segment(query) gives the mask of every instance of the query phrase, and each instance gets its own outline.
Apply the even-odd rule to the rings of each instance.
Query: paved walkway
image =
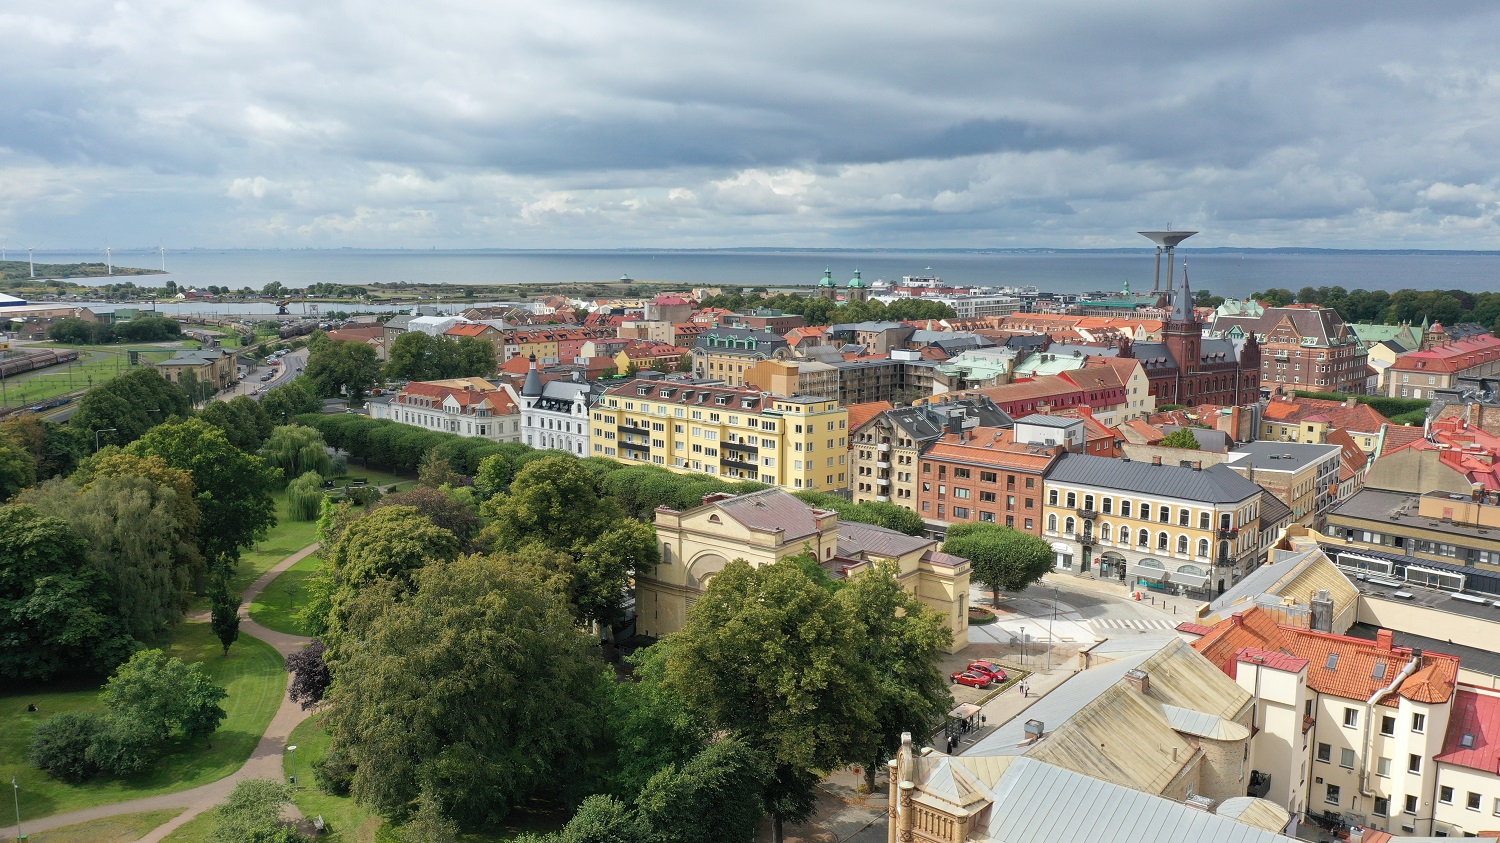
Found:
[[[28,835],[55,828],[126,814],[173,808],[186,808],[184,812],[141,838],[139,843],[157,843],[180,826],[223,801],[238,782],[245,779],[268,778],[279,780],[283,777],[282,759],[289,734],[311,714],[284,696],[281,705],[248,760],[239,770],[220,780],[184,791],[97,806],[24,822],[24,830]],[[268,630],[248,618],[248,606],[278,575],[319,548],[314,544],[284,559],[254,582],[244,593],[240,611],[241,631],[272,645],[284,657],[304,646],[312,639]],[[15,826],[0,829],[0,838],[18,837]]]

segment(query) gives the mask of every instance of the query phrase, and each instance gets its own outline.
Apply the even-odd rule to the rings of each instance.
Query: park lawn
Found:
[[[262,591],[258,599],[249,605],[249,615],[254,622],[276,631],[296,635],[307,635],[296,614],[306,605],[308,594],[305,581],[322,567],[324,561],[316,555],[311,555],[299,561],[282,573]]]
[[[408,490],[416,486],[416,478],[396,475],[385,471],[356,464],[350,464],[346,473],[349,479],[366,478],[371,486],[379,487],[383,492],[392,485],[398,485],[398,491]]]
[[[185,809],[172,808],[148,812],[121,815],[29,834],[27,836],[28,843],[133,843],[149,832],[174,818]]]
[[[243,551],[235,575],[231,578],[230,593],[242,595],[246,589],[277,563],[317,541],[317,523],[291,520],[286,492],[280,492],[275,494],[277,523],[270,528],[265,537],[250,549]],[[189,614],[205,612],[211,607],[206,596],[197,596],[189,603]]]
[[[0,719],[0,780],[15,776],[19,785],[22,817],[38,818],[88,807],[192,788],[222,778],[244,764],[279,706],[287,681],[283,659],[269,644],[242,635],[227,657],[206,623],[184,623],[177,626],[166,652],[187,661],[202,663],[212,680],[230,692],[223,704],[228,716],[205,745],[176,745],[152,771],[126,779],[101,778],[77,786],[52,779],[25,761],[27,747],[38,724],[51,716],[72,711],[103,711],[97,695],[101,682],[50,683],[0,693],[0,709],[8,713]],[[36,703],[38,712],[26,712],[26,703]]]

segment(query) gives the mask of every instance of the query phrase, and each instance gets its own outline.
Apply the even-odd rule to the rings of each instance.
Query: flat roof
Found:
[[[1330,445],[1264,441],[1255,441],[1234,447],[1227,454],[1228,462],[1233,465],[1241,465],[1248,461],[1253,463],[1256,471],[1290,471],[1294,472],[1341,452],[1340,445]]]
[[[1473,546],[1477,543],[1500,542],[1500,529],[1478,528],[1418,514],[1418,503],[1421,495],[1366,488],[1330,511],[1329,515],[1378,522],[1464,538],[1463,546]],[[1423,560],[1413,559],[1417,564]]]

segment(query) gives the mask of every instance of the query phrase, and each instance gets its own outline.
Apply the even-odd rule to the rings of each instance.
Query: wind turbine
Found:
[[[165,273],[165,250],[164,245],[159,245],[159,250],[161,261],[161,271]]]
[[[32,246],[27,246],[28,256],[29,269],[30,273],[30,278],[35,278],[34,259],[34,251],[36,247]]]
[[[105,247],[107,270],[107,275],[112,276],[112,256],[110,246]]]

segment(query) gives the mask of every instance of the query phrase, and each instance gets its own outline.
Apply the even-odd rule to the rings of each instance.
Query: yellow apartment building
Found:
[[[827,397],[787,396],[685,380],[645,376],[608,389],[592,410],[591,455],[632,463],[653,464],[677,471],[701,473],[737,480],[751,480],[794,490],[839,491],[847,487],[848,411]]]

